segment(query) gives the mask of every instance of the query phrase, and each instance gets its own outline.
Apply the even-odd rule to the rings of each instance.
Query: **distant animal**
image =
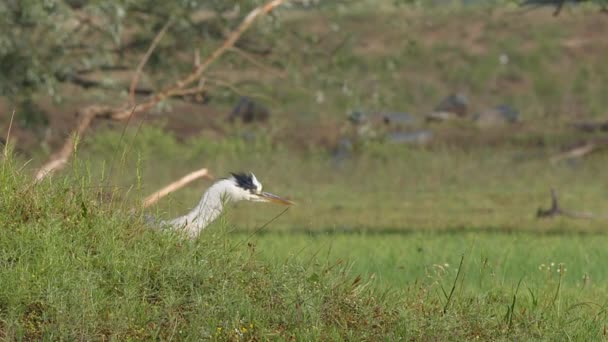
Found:
[[[246,96],[242,96],[236,106],[233,109],[228,118],[229,122],[234,122],[235,120],[239,119],[244,123],[262,122],[267,121],[270,115],[270,112],[268,108]]]

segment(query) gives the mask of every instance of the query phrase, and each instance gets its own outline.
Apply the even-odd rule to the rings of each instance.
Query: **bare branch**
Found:
[[[132,78],[129,90],[129,100],[132,106],[135,104],[135,89],[139,80],[141,74],[144,67],[152,53],[164,35],[171,24],[173,19],[169,19],[162,28],[157,34],[154,38],[148,49],[138,65]]]
[[[608,147],[608,139],[595,139],[585,143],[584,145],[575,147],[568,150],[555,156],[550,159],[551,163],[556,163],[561,161],[570,159],[583,157],[604,147]]]
[[[88,128],[95,117],[112,112],[112,107],[92,105],[85,108],[79,112],[79,121],[77,126],[65,143],[59,152],[58,152],[46,163],[38,170],[35,177],[38,182],[53,172],[63,168],[73,153],[75,144],[77,138],[83,135]]]
[[[129,91],[128,86],[122,84],[112,85],[108,85],[104,83],[97,80],[87,78],[76,75],[68,78],[64,81],[68,81],[75,85],[79,86],[86,89],[89,88],[94,88],[107,90],[112,91],[120,91],[124,90]],[[152,95],[156,92],[151,88],[146,88],[137,86],[134,90],[135,95],[141,95],[148,96]],[[185,101],[189,100],[183,96],[193,93],[191,92],[182,92],[174,94],[171,98],[179,98]],[[205,90],[199,87],[197,93],[201,93]]]
[[[174,96],[180,96],[180,97],[189,95],[193,95],[203,93],[205,89],[205,85],[202,81],[201,84],[197,86],[196,87],[183,89],[178,92],[176,92]]]
[[[73,153],[75,140],[77,136],[82,136],[94,118],[102,116],[108,117],[114,120],[122,120],[130,118],[134,114],[147,111],[169,97],[201,92],[202,84],[188,88],[193,84],[202,79],[203,74],[211,64],[224,54],[228,49],[232,47],[257,18],[268,13],[288,0],[272,0],[263,5],[258,7],[251,11],[240,24],[228,37],[224,43],[217,49],[203,62],[195,66],[193,72],[160,91],[153,94],[145,101],[135,106],[129,105],[129,102],[133,103],[133,95],[139,76],[151,53],[170,23],[167,23],[155,38],[144,57],[137,68],[134,78],[131,83],[130,92],[130,101],[118,107],[99,106],[95,105],[87,107],[80,111],[80,120],[76,128],[60,150],[46,163],[39,170],[36,175],[37,180],[43,179],[54,171],[63,168]]]
[[[551,163],[556,163],[564,160],[581,157],[586,155],[590,153],[595,150],[597,144],[591,143],[586,144],[569,150],[565,152],[559,154],[551,158]]]
[[[232,47],[235,43],[259,16],[267,14],[275,8],[287,0],[272,0],[266,4],[255,9],[250,12],[241,23],[229,36],[223,44],[211,54],[208,58],[195,68],[193,72],[181,79],[177,81],[172,85],[157,93],[146,101],[140,104],[137,109],[137,112],[142,112],[148,110],[153,107],[158,103],[175,94],[180,92],[184,88],[200,79],[202,75],[209,67],[209,66],[225,53],[228,49]],[[117,112],[112,115],[113,119],[122,120],[131,114],[127,111],[123,110]]]
[[[253,98],[258,98],[276,104],[276,100],[268,96],[258,93],[257,94],[251,93],[247,94],[240,89],[233,83],[228,82],[218,79],[214,79],[211,78],[207,79],[208,83],[217,87],[221,87],[226,88],[236,94],[240,96],[249,96]]]
[[[173,182],[152,194],[145,198],[143,202],[143,208],[147,208],[169,194],[183,187],[193,181],[197,179],[205,177],[205,178],[212,179],[212,177],[206,168],[203,168],[196,171],[190,173],[178,180]]]
[[[285,73],[282,72],[266,65],[262,63],[257,60],[252,56],[244,51],[236,47],[232,47],[228,50],[235,53],[242,57],[249,62],[254,65],[266,71],[275,75],[280,78],[284,78],[286,77]]]

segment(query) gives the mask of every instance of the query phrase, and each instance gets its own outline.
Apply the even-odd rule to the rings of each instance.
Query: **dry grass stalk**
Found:
[[[13,122],[15,113],[15,109],[13,109],[8,129],[6,138],[5,140],[5,144],[3,152],[4,158],[7,158],[8,156],[8,149],[12,127]]]

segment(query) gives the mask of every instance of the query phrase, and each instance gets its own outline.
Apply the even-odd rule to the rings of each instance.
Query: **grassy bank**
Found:
[[[7,162],[0,167],[1,195],[0,225],[2,232],[0,243],[0,338],[8,340],[65,339],[69,340],[188,339],[247,340],[265,338],[341,339],[356,336],[371,339],[403,333],[397,308],[389,304],[388,298],[364,283],[355,282],[344,266],[306,265],[296,262],[277,264],[264,262],[258,259],[248,244],[230,239],[220,225],[196,241],[186,241],[177,235],[145,228],[136,215],[122,209],[122,203],[102,202],[98,192],[91,189],[83,179],[58,179],[33,186]]]
[[[0,336],[5,339],[205,339],[230,340],[272,339],[338,340],[419,339],[558,339],[595,340],[604,337],[606,318],[606,273],[601,264],[606,237],[602,235],[548,234],[481,232],[473,226],[471,233],[443,233],[432,230],[403,234],[409,230],[382,234],[378,226],[369,228],[378,233],[348,233],[317,228],[315,235],[289,231],[287,224],[298,230],[289,214],[281,216],[283,228],[273,232],[274,223],[255,234],[238,232],[248,227],[240,225],[237,212],[248,209],[246,204],[236,208],[213,225],[196,241],[186,241],[176,234],[151,229],[129,210],[131,199],[101,188],[87,177],[86,166],[35,186],[8,161],[1,166],[2,192],[0,266]],[[252,215],[269,218],[260,210]]]

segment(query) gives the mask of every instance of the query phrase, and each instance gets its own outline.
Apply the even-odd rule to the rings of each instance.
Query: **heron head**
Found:
[[[262,191],[262,184],[257,179],[253,173],[249,172],[250,173],[231,173],[231,177],[229,179],[234,187],[231,192],[231,196],[235,201],[244,200],[258,202],[269,202],[287,205],[291,205],[294,203],[277,195]]]

